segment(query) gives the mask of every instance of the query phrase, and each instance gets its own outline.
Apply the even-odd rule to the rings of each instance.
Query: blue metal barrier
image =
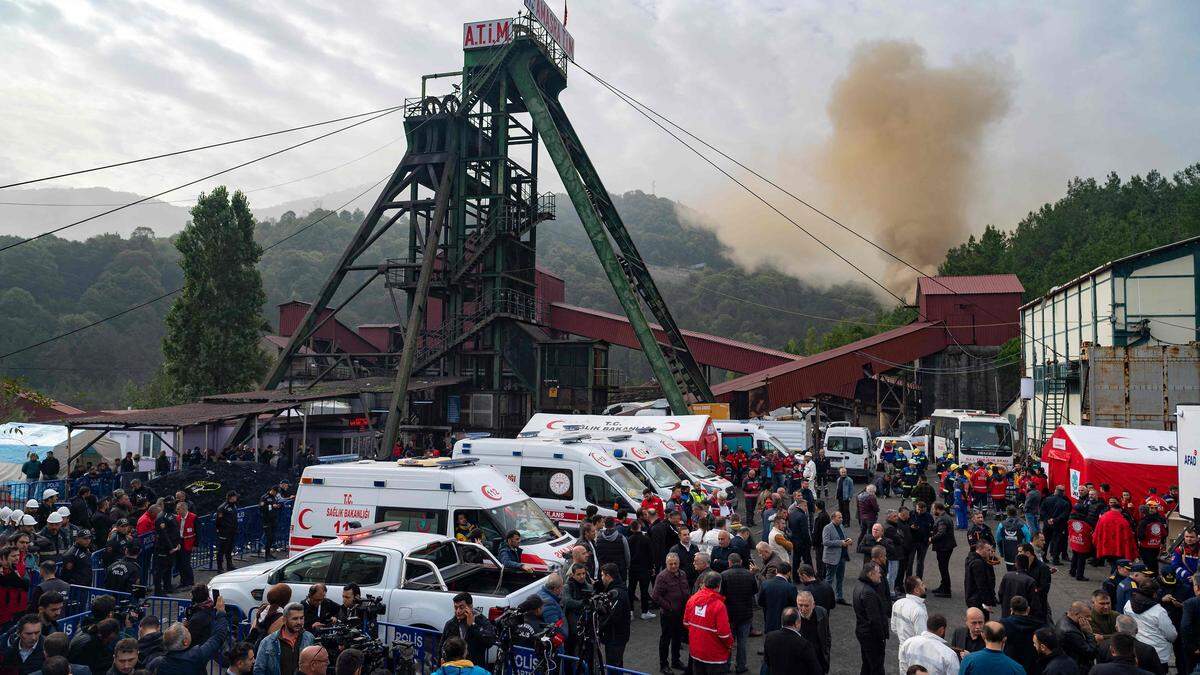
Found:
[[[7,506],[11,508],[24,510],[26,502],[30,499],[35,499],[40,503],[45,489],[54,489],[60,496],[60,501],[64,501],[68,495],[67,480],[40,480],[38,481],[13,481],[0,483],[0,506]]]
[[[58,622],[62,631],[66,633],[69,637],[73,637],[80,628],[82,620],[91,614],[89,610],[69,616],[60,618]]]
[[[387,645],[395,643],[412,645],[416,675],[429,675],[440,667],[440,644],[441,634],[436,631],[422,628],[379,622],[379,637]],[[514,647],[511,653],[512,665],[506,669],[507,675],[533,675],[536,655],[533,649],[522,647]],[[564,654],[559,654],[554,657],[558,664],[554,672],[564,675],[571,675],[589,673],[586,662],[578,658]],[[607,672],[615,674],[645,675],[639,671],[618,668],[609,666]]]

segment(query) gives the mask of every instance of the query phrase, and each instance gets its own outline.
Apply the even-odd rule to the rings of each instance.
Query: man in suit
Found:
[[[789,607],[781,614],[782,627],[767,634],[764,645],[764,656],[760,675],[772,675],[788,673],[823,673],[814,648],[802,635],[797,627],[799,613],[795,607]]]
[[[888,614],[884,598],[889,589],[883,585],[884,576],[879,565],[869,561],[864,565],[859,577],[859,583],[854,592],[853,605],[856,620],[855,634],[860,644],[861,662],[860,675],[877,675],[883,673],[887,639],[889,631]]]
[[[792,545],[792,566],[794,571],[802,563],[811,564],[811,547],[810,520],[808,512],[808,506],[801,492],[797,490],[793,495],[794,501],[788,512],[788,517],[787,521]]]
[[[825,582],[833,588],[837,604],[846,604],[843,591],[843,586],[845,566],[849,558],[849,547],[852,541],[846,534],[843,525],[843,516],[841,512],[833,512],[830,517],[830,522],[825,526],[820,534],[822,546],[822,560],[825,566]]]
[[[776,569],[776,573],[774,577],[764,582],[758,593],[757,600],[758,605],[763,608],[764,618],[764,631],[768,633],[781,627],[780,618],[784,608],[796,606],[797,589],[790,579],[791,567],[786,561],[782,561]]]

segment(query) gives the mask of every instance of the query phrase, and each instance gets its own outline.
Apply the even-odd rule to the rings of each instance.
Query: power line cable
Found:
[[[697,136],[681,126],[572,60],[575,65],[662,130],[747,191],[843,261],[848,264],[901,303],[907,304],[904,300],[814,236],[725,170],[665,127],[645,111],[651,113],[724,158],[795,200],[832,223],[956,296],[962,294],[948,286],[934,276],[928,276],[917,267],[844,224],[829,214]],[[1035,342],[1045,343],[1018,327],[1019,332]],[[1004,319],[983,307],[979,308],[997,319]],[[1050,345],[1050,351],[1057,357],[1063,356]],[[1070,417],[1064,412],[1059,413],[1070,423]]]
[[[272,152],[221,170],[154,194],[47,231],[31,237],[0,247],[0,253],[30,242],[150,200],[171,192],[182,189],[267,159],[378,119],[402,109],[398,107],[379,114]]]
[[[140,158],[113,163],[85,169],[71,171],[44,177],[20,181],[0,186],[0,190],[51,180],[78,175],[170,157],[274,136],[382,113],[388,113],[403,109],[403,104],[375,110],[270,132],[178,150]]]
[[[271,185],[241,190],[242,194],[250,194],[275,189],[307,180],[327,174],[353,164],[381,151],[406,137],[402,134],[388,142],[362,155],[342,163],[315,173]],[[35,202],[20,202],[0,201],[0,206],[68,207],[95,207],[120,206],[125,202],[93,203]],[[139,203],[138,206],[149,206],[159,204],[174,204],[195,203],[195,198],[186,198],[173,200],[162,200]]]

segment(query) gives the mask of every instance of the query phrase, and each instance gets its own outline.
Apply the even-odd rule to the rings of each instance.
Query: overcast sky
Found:
[[[802,148],[820,144],[830,133],[828,97],[857,47],[874,40],[900,40],[918,43],[933,68],[981,58],[993,61],[1011,84],[1010,106],[984,137],[982,191],[969,207],[976,230],[990,221],[1009,226],[1024,213],[1060,195],[1071,176],[1176,170],[1198,159],[1200,94],[1200,2],[919,3],[570,0],[568,22],[579,62],[742,158],[803,176]],[[420,75],[460,67],[462,22],[516,14],[521,2],[335,2],[205,1],[0,2],[0,61],[0,181],[7,182],[389,106],[417,93]],[[576,69],[562,99],[611,192],[641,189],[701,206],[724,180]],[[395,115],[219,179],[242,189],[260,188],[300,178],[384,149],[319,177],[253,193],[252,202],[261,206],[371,183],[391,170],[404,151],[400,117]],[[103,186],[146,195],[292,143],[298,134],[59,181],[56,186]],[[543,173],[543,187],[558,187],[558,177]],[[166,199],[194,198],[195,188]],[[550,4],[561,15],[562,0]]]

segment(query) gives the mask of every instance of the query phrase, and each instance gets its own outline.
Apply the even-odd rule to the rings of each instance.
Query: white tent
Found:
[[[49,451],[53,451],[63,465],[62,474],[69,470],[66,465],[69,454],[79,454],[82,449],[103,433],[91,430],[76,430],[69,438],[66,426],[11,422],[0,425],[0,481],[21,480],[25,478],[19,469],[31,452],[37,453],[39,459],[44,458]],[[117,442],[108,438],[102,438],[91,446],[88,454],[94,451],[111,463],[119,462],[121,455],[121,448]]]

